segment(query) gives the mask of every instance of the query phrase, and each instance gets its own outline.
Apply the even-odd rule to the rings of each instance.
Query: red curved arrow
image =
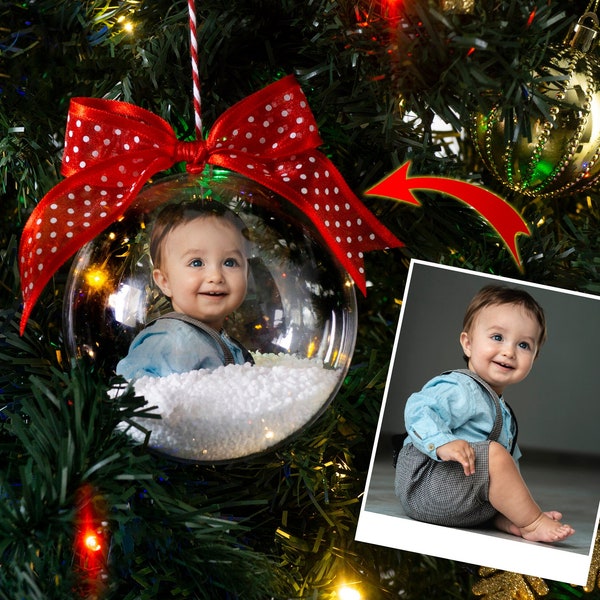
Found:
[[[365,195],[381,196],[421,206],[419,200],[413,195],[412,190],[430,190],[447,194],[452,196],[475,209],[485,218],[501,237],[513,256],[518,265],[522,265],[515,239],[519,233],[530,235],[530,231],[526,223],[513,207],[502,198],[483,188],[466,182],[437,176],[423,177],[409,177],[408,172],[412,162],[408,161],[373,187],[365,191]]]

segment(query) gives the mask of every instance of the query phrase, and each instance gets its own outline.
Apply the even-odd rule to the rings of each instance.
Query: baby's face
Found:
[[[246,241],[236,227],[222,218],[210,216],[195,219],[172,230],[163,242],[161,266],[153,271],[153,278],[164,294],[170,298],[174,310],[191,316],[218,330],[222,328],[225,318],[241,305],[246,295],[248,266],[245,248]]]
[[[500,396],[506,386],[521,381],[529,374],[538,351],[541,329],[537,320],[521,306],[512,304],[486,306],[476,315],[470,331],[461,333],[460,340],[464,353],[468,358],[468,367],[485,380]]]

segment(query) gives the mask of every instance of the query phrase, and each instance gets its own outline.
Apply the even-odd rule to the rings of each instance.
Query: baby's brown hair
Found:
[[[510,304],[519,306],[529,313],[532,317],[536,319],[540,327],[540,335],[538,341],[537,354],[547,337],[547,330],[545,314],[539,303],[525,290],[498,285],[487,285],[480,290],[471,300],[466,310],[463,321],[463,331],[468,332],[472,326],[473,322],[480,311],[488,306]]]
[[[154,222],[150,238],[149,250],[154,268],[160,268],[162,257],[162,250],[164,241],[171,231],[180,226],[199,218],[215,218],[224,219],[235,227],[245,239],[249,241],[249,230],[241,218],[226,206],[218,202],[211,200],[202,199],[197,201],[173,204],[169,204],[160,210]]]

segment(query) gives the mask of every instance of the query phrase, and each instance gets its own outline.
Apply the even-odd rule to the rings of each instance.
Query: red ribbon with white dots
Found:
[[[19,249],[22,293],[24,302],[21,324],[22,333],[32,309],[43,288],[61,265],[81,247],[122,216],[142,187],[154,174],[167,169],[177,162],[185,161],[189,172],[200,172],[207,163],[226,168],[248,177],[292,202],[311,219],[327,244],[362,292],[366,292],[362,252],[403,245],[355,196],[331,161],[315,148],[322,144],[315,121],[304,94],[293,76],[287,76],[237,103],[218,118],[205,141],[178,142],[170,125],[157,115],[129,103],[91,98],[76,98],[71,101],[67,122],[62,171],[66,178],[52,189],[36,206],[24,228]]]

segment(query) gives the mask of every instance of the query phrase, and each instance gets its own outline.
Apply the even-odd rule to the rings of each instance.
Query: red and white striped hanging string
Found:
[[[195,0],[188,0],[190,35],[190,53],[192,65],[193,95],[193,102],[195,122],[195,131],[197,140],[202,140],[202,125],[201,110],[200,83],[198,61],[198,50],[196,20],[196,11]]]

